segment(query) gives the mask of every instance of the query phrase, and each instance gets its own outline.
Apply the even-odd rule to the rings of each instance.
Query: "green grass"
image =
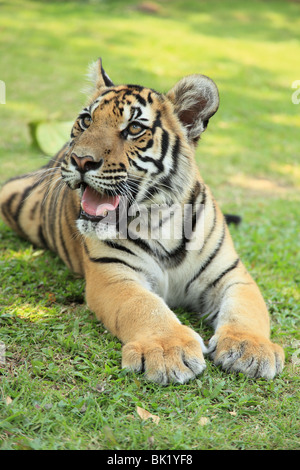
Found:
[[[300,77],[299,54],[300,5],[296,2],[163,0],[156,2],[158,12],[149,14],[137,9],[138,1],[12,1],[1,2],[0,26],[2,47],[0,79],[6,82],[6,105],[0,105],[1,134],[0,157],[0,182],[14,175],[36,168],[45,163],[45,156],[31,145],[28,122],[45,118],[73,120],[86,100],[80,91],[85,85],[85,73],[88,63],[102,55],[106,70],[116,83],[140,83],[165,92],[182,76],[196,72],[211,76],[218,83],[221,99],[220,110],[212,120],[197,150],[197,159],[203,176],[212,188],[224,211],[242,214],[244,223],[231,231],[241,257],[259,284],[272,314],[272,338],[285,348],[287,363],[282,375],[271,381],[249,379],[242,375],[228,375],[209,362],[203,375],[188,384],[162,388],[146,382],[142,375],[130,375],[121,370],[121,345],[94,318],[85,305],[83,281],[75,278],[53,254],[32,248],[0,223],[0,339],[6,346],[6,362],[2,366],[0,378],[0,449],[299,449],[299,367],[300,241],[299,237],[300,169],[299,146],[300,106],[291,103],[292,83]],[[202,332],[206,341],[212,331],[190,313],[178,311],[181,320]],[[159,424],[142,420],[137,413],[137,405],[160,418]],[[201,417],[210,419],[204,426]]]

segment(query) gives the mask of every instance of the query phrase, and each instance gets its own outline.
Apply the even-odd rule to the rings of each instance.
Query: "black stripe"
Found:
[[[120,163],[120,168],[113,169],[107,170],[102,170],[101,173],[118,173],[118,172],[126,170],[126,168],[124,164],[122,168]]]
[[[136,99],[139,103],[141,105],[145,107],[146,105],[147,104],[145,99],[141,96],[140,96],[139,92],[142,92],[144,89],[144,87],[137,85],[127,85],[125,86],[129,89],[125,90],[127,89],[121,91],[124,91],[123,96],[123,102],[127,96],[130,96]]]
[[[40,203],[40,202],[41,201],[37,200],[34,205],[31,209],[30,212],[30,217],[29,215],[30,220],[33,220],[37,209]]]
[[[74,269],[71,260],[70,255],[65,242],[63,234],[63,226],[62,217],[63,209],[65,209],[66,202],[66,198],[64,197],[67,189],[67,185],[64,189],[63,194],[61,194],[60,205],[59,215],[57,220],[58,222],[59,234],[59,238],[61,246],[62,247],[65,258],[68,265],[73,271]],[[66,212],[65,210],[65,213],[67,216]]]
[[[178,136],[177,135],[175,143],[172,150],[172,159],[173,163],[171,171],[172,176],[173,175],[176,173],[178,166],[178,156],[180,149],[180,137]]]
[[[115,316],[115,334],[117,337],[120,336],[120,329],[119,320],[121,308],[120,308],[116,311]]]
[[[213,323],[219,314],[220,312],[220,310],[217,310],[216,312],[211,315],[208,316],[206,320],[207,321],[211,324]]]
[[[157,173],[153,174],[153,176],[160,175],[158,174],[164,170],[163,162],[168,151],[169,145],[169,135],[167,131],[163,130],[161,144],[161,154],[160,159],[156,162],[158,162],[158,165],[156,165],[158,169]],[[156,184],[147,189],[147,195],[148,195],[147,199],[149,199],[149,196],[159,193],[161,190],[159,187],[160,182],[156,183]],[[163,188],[164,191],[166,191],[166,188]],[[170,190],[174,189],[170,187]],[[143,201],[146,199],[144,197]]]
[[[138,268],[136,268],[127,263],[126,262],[116,258],[108,257],[98,257],[100,258],[91,257],[87,246],[84,240],[83,242],[83,246],[88,257],[89,257],[90,261],[97,263],[119,263],[124,265],[138,272],[141,272],[142,270]]]
[[[16,196],[20,194],[17,192],[13,192],[15,193],[12,193],[9,197],[3,204],[3,206],[5,206],[11,213],[11,205]]]
[[[40,181],[36,181],[35,183],[30,186],[27,187],[23,192],[19,203],[14,213],[8,211],[11,209],[11,205],[16,194],[19,194],[17,193],[13,193],[8,200],[8,207],[6,207],[6,215],[10,214],[9,215],[8,220],[10,219],[14,221],[14,222],[17,226],[20,233],[24,238],[28,238],[26,234],[20,225],[19,219],[21,211],[26,200],[32,190],[39,185]],[[17,179],[19,178],[14,178]]]
[[[48,198],[48,205],[45,205],[45,209],[44,210],[46,214],[47,219],[47,233],[49,238],[51,239],[53,248],[52,248],[54,252],[58,253],[56,234],[56,221],[58,217],[57,206],[57,199],[59,195],[58,193],[59,189],[58,188],[54,188],[51,195],[45,195],[44,197]]]
[[[151,186],[150,188],[146,188],[147,192],[147,196],[143,198],[141,202],[147,201],[148,200],[153,196],[161,193],[161,188],[159,187],[159,183],[155,186]]]
[[[208,241],[212,235],[212,234],[214,231],[216,225],[217,219],[217,215],[216,206],[214,202],[213,200],[213,203],[214,215],[213,224],[210,230],[210,231],[205,240],[204,243],[199,252],[200,254],[203,251]],[[205,197],[206,199],[206,195],[205,193]]]
[[[143,162],[148,162],[152,163],[158,168],[159,172],[157,174],[160,172],[162,172],[164,169],[164,167],[161,161],[160,160],[156,160],[151,157],[147,156],[142,157],[139,153],[138,155],[138,159],[139,159]],[[144,171],[148,171],[146,168]]]
[[[203,205],[205,205],[206,201],[207,194],[206,193],[206,187],[205,185],[201,185],[201,184],[199,181],[198,183],[200,187],[199,190],[200,192],[202,188],[202,199],[200,204]]]
[[[27,197],[29,196],[31,191],[32,191],[40,184],[40,180],[39,180],[33,184],[25,189],[22,194],[21,199],[17,208],[14,215],[15,219],[18,221],[20,214]]]
[[[69,254],[71,249],[72,251],[72,247],[71,244],[73,240],[74,231],[73,233],[71,230],[72,224],[74,220],[74,219],[72,212],[70,215],[70,206],[68,205],[70,202],[70,197],[72,200],[72,193],[71,195],[69,191],[70,191],[68,187],[67,186],[66,193],[66,197],[64,197],[65,219],[65,234],[67,246],[66,244],[66,247]],[[75,272],[74,264],[73,263],[72,256],[69,256],[70,265],[73,271]],[[68,210],[65,209],[68,207]]]
[[[206,197],[205,185],[204,187],[203,185],[202,198],[199,207],[195,207],[197,204],[197,199],[199,196],[201,192],[201,185],[199,181],[197,181],[192,190],[191,193],[188,204],[192,205],[193,209],[192,222],[192,231],[194,231],[198,218],[203,209],[203,205],[205,205]]]
[[[54,207],[50,205],[50,198],[49,194],[45,193],[44,193],[41,204],[41,210],[40,215],[44,222],[44,227],[45,233],[48,239],[48,244],[52,237],[52,244],[51,249],[57,253],[57,251],[54,246],[53,239],[53,230],[49,230],[50,224],[50,213],[49,213],[51,206],[52,208]]]
[[[158,257],[159,260],[164,263],[165,266],[169,268],[175,268],[179,266],[184,260],[187,254],[186,247],[187,240],[184,236],[179,242],[179,245],[174,249],[170,252],[167,252],[163,245],[161,245],[158,240],[158,243],[164,251],[165,252],[163,255],[159,256]]]
[[[30,176],[34,176],[34,172],[30,173],[25,174],[10,178],[11,179],[6,180],[4,184],[6,185],[7,183],[17,180],[22,179],[26,179],[32,177]],[[46,165],[41,168],[45,168],[49,165]]]
[[[137,164],[135,160],[127,156],[130,166],[132,164],[136,169],[145,173],[147,172],[147,169],[142,168]]]
[[[122,89],[118,90],[113,89],[109,89],[109,90],[104,91],[100,96],[99,98],[104,96],[109,93],[119,94],[120,93],[125,90]]]
[[[114,249],[116,249],[127,253],[131,255],[136,256],[136,254],[128,248],[122,245],[120,245],[116,243],[109,240],[104,240],[104,243],[108,246]]]
[[[223,292],[222,294],[223,298],[224,296],[228,289],[229,290],[232,286],[239,285],[254,285],[254,282],[250,282],[236,281],[238,282],[233,282],[233,283],[228,285]]]
[[[39,239],[41,244],[44,248],[49,249],[49,247],[43,233],[43,229],[42,225],[39,225],[38,234]]]
[[[131,243],[133,243],[146,252],[146,253],[151,255],[154,256],[154,253],[147,242],[144,240],[139,238],[129,238]],[[130,233],[128,233],[129,237],[130,237]]]
[[[162,178],[161,183],[170,187],[171,185],[171,177],[175,174],[177,173],[178,165],[178,156],[180,149],[180,138],[178,135],[176,138],[175,144],[173,145],[171,158],[172,156],[172,166],[170,171],[169,174]]]
[[[171,251],[167,251],[163,245],[157,239],[156,244],[164,251],[161,253],[153,252],[151,248],[148,243],[141,239],[132,239],[131,241],[137,245],[147,253],[156,258],[159,262],[164,264],[167,268],[175,268],[179,266],[184,260],[187,254],[186,247],[188,240],[185,236],[184,231],[184,225],[182,225],[182,237],[179,241],[178,246]],[[193,207],[196,202],[197,197],[201,194],[201,184],[197,181],[191,191],[189,202]],[[193,215],[192,227],[193,229],[196,222],[197,216],[197,212],[196,209]],[[205,196],[202,192],[202,198],[201,203],[205,203]],[[205,194],[205,187],[205,185],[203,190]]]
[[[204,206],[206,196],[205,193],[205,186],[203,186],[202,194],[201,191],[201,184],[197,180],[190,192],[188,202],[184,206],[184,212],[183,229],[182,238],[187,242],[191,241],[192,237],[196,235],[194,234],[196,224],[203,209],[203,204]],[[201,193],[202,195],[201,203],[197,204],[197,199],[198,199]]]
[[[136,90],[140,92],[144,90],[144,87],[139,85],[132,84],[128,84],[124,86],[128,87],[127,88]],[[125,90],[127,94],[135,96],[136,95],[131,92]],[[123,89],[120,91],[124,91],[124,89]]]
[[[144,106],[145,108],[147,104],[145,99],[141,96],[139,94],[135,94],[134,97],[136,98],[140,105]]]
[[[169,146],[169,133],[165,130],[163,129],[161,144],[161,155],[160,160],[163,160],[165,157],[167,153]]]
[[[214,281],[209,284],[209,287],[215,287],[225,275],[231,271],[236,268],[239,262],[239,258],[238,257],[232,265],[231,265],[218,276]]]
[[[231,265],[225,270],[212,282],[202,291],[199,297],[198,303],[199,307],[198,306],[200,314],[201,312],[206,310],[206,305],[207,297],[211,288],[215,287],[218,283],[223,277],[237,266],[239,262],[239,258],[238,257],[232,265]],[[214,321],[217,315],[212,315],[211,319],[208,316],[208,321]],[[223,298],[224,294],[222,294]]]
[[[129,120],[129,121],[133,120],[138,119],[141,117],[142,113],[142,109],[140,107],[132,106],[131,107],[131,114]]]
[[[135,271],[139,272],[142,270],[140,269],[135,267],[124,261],[117,258],[107,257],[93,258],[95,257],[89,257],[90,261],[97,263],[105,264],[116,263],[124,265]]]
[[[220,238],[214,251],[210,254],[205,262],[200,269],[193,277],[188,283],[186,286],[185,291],[187,293],[190,286],[203,272],[211,263],[215,258],[219,252],[223,244],[225,237],[226,232],[225,230],[225,226],[223,223],[223,228],[221,237]]]
[[[70,194],[70,198],[72,209],[72,221],[74,225],[75,223],[75,222],[78,218],[80,214],[81,210],[80,204],[76,204],[76,202],[74,194]],[[85,271],[84,269],[82,256],[80,255],[75,257],[78,263],[79,267],[79,271],[81,275],[83,275]],[[73,233],[71,234],[72,240],[72,244],[76,238],[78,231],[75,225],[75,229]]]
[[[155,119],[152,126],[152,130],[153,134],[155,132],[157,127],[162,127],[161,122],[161,112],[159,111],[157,111]]]
[[[65,158],[66,156],[66,151],[68,150],[69,146],[68,141],[56,155],[53,160],[54,163],[53,168],[57,168],[61,166],[61,164]]]
[[[149,139],[145,146],[143,147],[139,147],[139,151],[145,151],[151,148],[152,148],[154,142],[153,139]],[[141,136],[139,135],[134,139],[136,140]]]
[[[111,175],[109,176],[103,176],[97,177],[97,179],[102,181],[103,180],[113,180],[113,181],[117,180],[124,179],[124,175]],[[121,171],[119,170],[118,170],[116,171]]]
[[[11,223],[16,223],[16,221],[14,215],[11,210],[11,206],[14,200],[19,194],[20,193],[14,192],[16,193],[12,193],[6,201],[2,203],[1,209],[3,213],[3,214],[8,221],[10,220],[13,222]]]

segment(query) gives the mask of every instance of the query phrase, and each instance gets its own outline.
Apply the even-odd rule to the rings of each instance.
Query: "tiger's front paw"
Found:
[[[221,327],[211,339],[209,345],[208,353],[210,354],[216,365],[220,365],[224,369],[228,371],[241,372],[251,377],[255,378],[262,377],[271,380],[274,376],[282,371],[284,363],[284,350],[278,345],[273,343],[268,339],[258,334],[247,333],[228,327]]]
[[[135,341],[127,343],[123,348],[122,367],[130,370],[134,372],[144,372],[147,379],[162,385],[166,385],[169,383],[184,383],[192,379],[203,371],[206,367],[202,350],[205,351],[206,349],[200,336],[188,327],[179,324],[174,330],[171,335],[164,336],[156,335],[142,337]]]

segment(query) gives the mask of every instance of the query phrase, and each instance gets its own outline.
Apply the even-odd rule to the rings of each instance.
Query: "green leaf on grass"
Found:
[[[34,121],[29,123],[29,128],[32,140],[35,145],[47,155],[51,156],[56,154],[63,146],[69,139],[71,130],[73,123],[69,121]]]

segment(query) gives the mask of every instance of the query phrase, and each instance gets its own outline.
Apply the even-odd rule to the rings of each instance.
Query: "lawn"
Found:
[[[180,450],[299,449],[299,376],[300,354],[299,318],[300,290],[300,158],[299,154],[300,104],[292,103],[293,83],[300,78],[300,6],[299,2],[216,0],[164,0],[149,2],[110,0],[70,1],[6,0],[0,4],[1,79],[6,85],[6,104],[0,104],[1,137],[0,152],[0,184],[13,175],[34,169],[44,164],[48,158],[30,141],[29,122],[45,119],[71,121],[85,103],[86,70],[89,63],[101,55],[106,70],[115,83],[139,83],[165,92],[182,76],[197,72],[210,76],[219,86],[221,102],[219,111],[211,121],[198,147],[197,159],[201,172],[225,212],[240,214],[244,218],[240,227],[231,227],[232,236],[243,261],[259,284],[272,315],[272,338],[286,349],[286,366],[282,374],[271,381],[249,379],[241,374],[228,375],[208,361],[206,371],[194,381],[183,385],[162,387],[146,382],[142,375],[130,375],[121,369],[121,344],[97,322],[84,303],[84,285],[52,253],[35,249],[19,238],[0,222],[0,340],[5,348],[0,368],[0,449],[69,449]],[[207,341],[212,331],[191,313],[178,311],[181,321],[201,332]],[[139,408],[149,411],[154,417],[144,420]]]

